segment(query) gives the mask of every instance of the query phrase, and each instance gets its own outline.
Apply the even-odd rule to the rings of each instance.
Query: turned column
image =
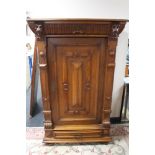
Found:
[[[105,78],[104,87],[103,104],[102,119],[102,123],[104,130],[104,135],[105,135],[109,136],[110,132],[110,121],[111,105],[112,99],[113,81],[114,77],[115,61],[116,49],[118,37],[121,31],[123,30],[124,26],[124,25],[118,22],[113,22],[111,25],[111,32],[108,37],[107,40],[106,56],[105,69]]]

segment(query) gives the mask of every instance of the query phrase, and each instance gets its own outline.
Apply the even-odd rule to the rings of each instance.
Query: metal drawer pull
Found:
[[[72,32],[74,33],[72,34],[81,34],[85,33],[81,30],[77,30]]]

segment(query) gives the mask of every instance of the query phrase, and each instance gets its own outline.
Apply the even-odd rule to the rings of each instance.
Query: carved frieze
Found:
[[[74,23],[76,21],[69,21],[65,20],[60,22],[58,20],[54,21],[51,20],[47,21],[42,20],[40,21],[34,21],[30,19],[27,20],[31,29],[35,34],[38,40],[42,39],[43,36],[50,35],[75,35],[73,36],[78,35],[76,36],[83,35],[85,36],[90,35],[99,35],[108,36],[113,38],[117,38],[123,29],[125,25],[126,21],[107,21],[105,20],[101,21],[96,20],[95,24],[89,21],[85,22],[86,21],[81,21]]]

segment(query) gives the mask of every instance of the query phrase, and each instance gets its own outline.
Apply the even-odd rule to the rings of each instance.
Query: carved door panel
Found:
[[[53,39],[48,39],[48,52],[49,74],[50,72],[49,82],[52,85],[56,85],[55,89],[51,85],[50,93],[54,120],[52,121],[56,124],[79,124],[86,123],[88,124],[99,123],[101,115],[100,116],[102,103],[101,102],[103,87],[99,85],[102,84],[102,80],[104,78],[103,74],[103,64],[99,63],[104,61],[104,39],[96,39],[90,38],[92,39],[84,38],[55,38]]]

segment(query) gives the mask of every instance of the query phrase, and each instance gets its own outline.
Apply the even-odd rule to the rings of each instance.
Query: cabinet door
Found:
[[[101,117],[102,101],[103,89],[104,69],[105,41],[104,39],[96,38],[48,38],[48,57],[49,75],[50,91],[52,112],[53,114],[52,116],[54,124],[81,124],[85,123],[89,124],[100,123]]]

